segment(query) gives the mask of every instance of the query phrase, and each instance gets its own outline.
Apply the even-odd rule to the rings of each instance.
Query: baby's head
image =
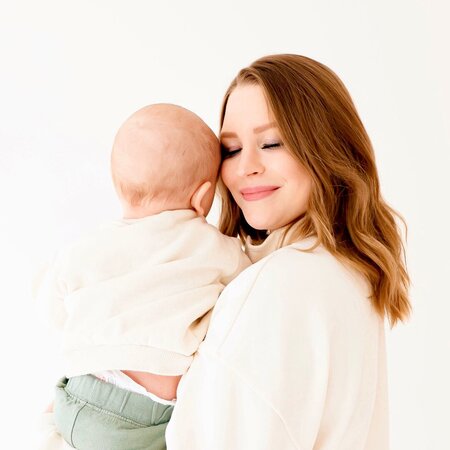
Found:
[[[142,108],[129,117],[120,128],[115,138],[111,158],[111,168],[114,185],[124,208],[125,217],[136,218],[159,213],[166,210],[185,209],[193,209],[205,216],[211,208],[220,162],[220,148],[218,140],[214,133],[197,115],[182,107],[169,104],[156,104]]]

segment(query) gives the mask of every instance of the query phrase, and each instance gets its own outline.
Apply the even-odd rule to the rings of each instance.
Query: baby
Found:
[[[171,415],[180,378],[187,370],[199,345],[206,333],[212,309],[223,287],[250,264],[237,239],[224,236],[204,219],[211,207],[221,158],[218,140],[209,127],[194,113],[176,105],[158,104],[145,107],[133,114],[118,131],[113,146],[111,160],[113,182],[123,208],[123,217],[80,240],[60,253],[46,275],[39,291],[39,297],[48,304],[52,318],[63,331],[62,346],[66,375],[57,386],[54,407],[55,424],[66,441],[77,449],[165,449],[164,432]]]

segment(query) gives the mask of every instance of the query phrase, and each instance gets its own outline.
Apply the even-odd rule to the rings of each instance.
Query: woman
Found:
[[[226,93],[222,109],[221,134],[223,162],[221,171],[223,206],[219,229],[227,235],[241,237],[254,264],[234,280],[223,292],[214,312],[208,333],[178,391],[178,401],[166,434],[168,450],[193,450],[388,449],[388,415],[384,326],[384,316],[394,325],[410,313],[407,291],[409,281],[403,258],[403,248],[395,220],[396,213],[382,200],[371,144],[346,88],[331,70],[316,61],[297,55],[276,55],[262,58],[240,72]]]

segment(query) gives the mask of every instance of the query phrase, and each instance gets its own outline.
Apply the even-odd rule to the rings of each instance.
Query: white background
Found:
[[[2,441],[16,435],[16,443],[0,444],[1,448],[31,448],[25,443],[34,419],[52,396],[52,386],[60,373],[56,338],[37,321],[38,309],[29,295],[32,274],[57,248],[102,222],[118,216],[119,210],[109,178],[109,152],[116,129],[129,114],[146,104],[160,101],[178,103],[196,112],[216,131],[221,100],[225,89],[238,70],[260,56],[273,53],[299,53],[321,61],[333,69],[347,85],[375,147],[384,197],[405,216],[409,226],[408,261],[413,283],[411,294],[414,311],[411,321],[387,332],[392,450],[450,449],[449,426],[450,334],[449,253],[450,109],[449,18],[448,2],[424,0],[270,1],[95,1],[2,1],[0,12],[0,173],[1,355]],[[217,206],[209,218],[213,223],[217,217]]]

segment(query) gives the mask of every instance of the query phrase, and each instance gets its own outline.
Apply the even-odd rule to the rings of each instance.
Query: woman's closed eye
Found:
[[[271,143],[263,144],[261,147],[261,149],[268,149],[281,147],[283,144],[280,142],[275,142]]]
[[[242,149],[243,148],[237,147],[231,147],[229,148],[225,147],[222,143],[221,147],[222,155],[222,160],[227,159],[232,157],[239,153]],[[263,150],[267,150],[272,149],[279,148],[283,146],[283,142],[272,142],[268,143],[262,144],[260,148]]]
[[[225,146],[221,145],[221,147],[222,159],[226,159],[232,157],[238,153],[243,149],[234,147],[230,148],[226,148]]]

